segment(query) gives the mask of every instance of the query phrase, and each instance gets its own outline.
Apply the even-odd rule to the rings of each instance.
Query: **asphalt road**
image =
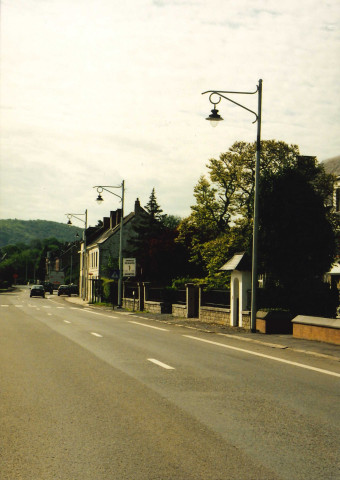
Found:
[[[298,352],[267,348],[259,344],[248,344],[232,338],[169,325],[121,312],[100,312],[70,304],[64,297],[30,298],[27,288],[15,293],[0,295],[0,480],[107,480],[219,480],[335,480],[340,478],[339,459],[339,395],[340,363],[335,359],[309,356]]]

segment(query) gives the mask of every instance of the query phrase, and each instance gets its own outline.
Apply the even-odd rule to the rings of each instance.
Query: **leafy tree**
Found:
[[[178,241],[189,250],[191,261],[202,268],[208,282],[218,279],[220,275],[218,271],[221,265],[237,251],[244,250],[251,252],[254,192],[255,162],[256,143],[235,142],[227,153],[222,153],[218,159],[210,159],[207,165],[209,176],[200,178],[194,190],[196,204],[191,207],[191,215],[180,222]],[[298,172],[303,178],[304,185],[317,195],[322,205],[326,204],[327,198],[332,190],[332,178],[324,172],[323,165],[318,165],[314,157],[301,157],[297,146],[271,140],[261,142],[261,156],[260,171],[261,185],[264,189],[267,181],[268,188],[273,179],[284,177],[287,171]],[[268,228],[272,235],[276,232],[266,223],[262,223],[263,231]],[[286,197],[290,196],[289,180],[286,178]],[[321,213],[330,223],[330,219],[325,209]],[[274,204],[268,197],[266,201],[269,207]],[[275,190],[272,190],[273,200],[275,199]],[[261,265],[266,266],[265,258]],[[304,215],[302,208],[299,214]]]
[[[45,270],[46,265],[45,260],[48,252],[52,253],[52,258],[56,256],[60,256],[64,248],[64,244],[53,237],[44,240],[36,239],[30,241],[28,246],[21,242],[14,245],[6,245],[0,249],[0,257],[2,260],[0,263],[0,281],[13,282],[13,274],[18,274],[18,282],[23,282],[34,278],[42,280],[45,278],[46,271]]]
[[[176,229],[179,225],[181,221],[181,217],[175,215],[171,215],[165,214],[163,217],[162,221],[164,226],[167,228],[172,229]]]
[[[177,222],[177,218],[166,215],[158,204],[154,188],[153,188],[148,202],[144,207],[147,214],[141,217],[139,224],[135,226],[135,237],[131,242],[133,249],[132,254],[136,256],[141,278],[147,280],[164,284],[169,283],[176,275],[180,275],[183,267],[188,264],[185,250],[181,245],[176,243],[175,240],[178,234],[175,226]]]
[[[149,199],[148,203],[146,204],[144,208],[147,212],[149,214],[149,218],[153,221],[155,220],[159,222],[161,222],[163,218],[162,212],[164,211],[160,208],[160,207],[157,202],[155,191],[155,188],[153,188],[151,193]]]
[[[262,301],[272,303],[271,296],[276,289],[275,302],[281,302],[281,307],[289,309],[295,313],[316,315],[331,316],[335,314],[336,303],[332,292],[322,285],[322,276],[330,267],[333,261],[335,253],[335,233],[325,205],[325,195],[327,191],[327,183],[319,189],[318,166],[310,159],[308,169],[300,168],[288,168],[278,176],[273,174],[262,181],[260,201],[260,229],[259,234],[260,256],[260,267],[267,277],[266,283],[268,294]],[[281,293],[278,299],[277,292]]]

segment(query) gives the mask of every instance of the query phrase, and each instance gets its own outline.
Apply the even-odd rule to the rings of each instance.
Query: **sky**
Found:
[[[118,186],[125,182],[125,214],[132,212],[136,197],[145,206],[154,187],[157,200],[164,213],[184,217],[190,214],[190,206],[194,204],[193,190],[200,176],[207,174],[207,161],[216,158],[236,141],[253,142],[257,138],[253,115],[225,100],[217,106],[224,120],[214,129],[205,119],[213,108],[203,91],[218,90],[255,92],[259,79],[263,79],[262,139],[275,139],[299,145],[301,155],[313,155],[322,161],[340,154],[339,114],[340,42],[339,28],[340,6],[338,0],[284,0],[126,0],[1,0],[0,97],[0,218],[37,219],[65,222],[67,213],[83,214],[87,211],[90,226],[120,206],[120,199],[104,191],[102,205],[96,205],[96,185]],[[257,110],[257,94],[230,96],[252,110]],[[74,225],[82,226],[75,218]],[[122,193],[120,188],[111,191]]]

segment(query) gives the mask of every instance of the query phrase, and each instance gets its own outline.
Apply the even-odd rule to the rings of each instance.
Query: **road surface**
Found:
[[[302,353],[266,347],[223,336],[161,323],[124,312],[104,312],[71,304],[63,297],[29,298],[29,290],[24,288],[14,293],[0,295],[0,430],[1,480],[192,480],[339,480],[339,393],[340,365],[336,359],[309,356]]]

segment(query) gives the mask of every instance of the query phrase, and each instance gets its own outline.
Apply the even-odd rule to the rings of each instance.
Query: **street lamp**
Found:
[[[203,92],[202,94],[210,93],[209,100],[214,106],[211,114],[205,119],[210,120],[215,127],[223,119],[218,113],[216,106],[221,100],[223,98],[255,115],[255,119],[253,123],[257,123],[256,153],[255,168],[254,204],[253,233],[252,256],[252,276],[251,299],[251,331],[256,332],[257,289],[257,284],[258,242],[258,229],[259,177],[259,173],[261,146],[261,126],[262,104],[262,79],[260,79],[256,91],[252,92],[222,91],[215,90]],[[225,96],[225,94],[239,94],[252,95],[258,93],[258,109],[257,113],[237,102]],[[217,101],[212,100],[217,97]]]
[[[122,282],[123,274],[122,276],[123,268],[123,258],[122,254],[123,246],[123,230],[124,208],[124,196],[125,190],[124,179],[120,185],[116,186],[94,186],[97,190],[98,195],[96,201],[100,205],[104,200],[101,194],[104,191],[108,192],[116,197],[120,198],[122,207],[121,209],[120,230],[119,256],[119,268],[118,291],[118,307],[121,308],[122,306]],[[119,195],[109,189],[114,189],[116,188],[121,188],[121,195]]]
[[[68,225],[72,225],[72,223],[71,218],[75,218],[79,221],[80,221],[84,224],[83,235],[83,247],[82,262],[81,269],[82,273],[81,284],[81,296],[84,301],[86,298],[87,285],[86,276],[86,240],[87,218],[87,211],[86,209],[84,214],[78,213],[75,214],[73,213],[64,214],[68,217],[68,221],[67,223]],[[84,219],[82,218],[78,218],[80,217],[84,217]]]

